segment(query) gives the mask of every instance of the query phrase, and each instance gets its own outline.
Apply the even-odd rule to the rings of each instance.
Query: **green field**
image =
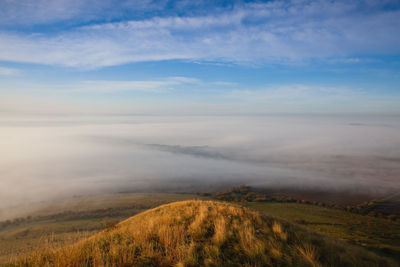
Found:
[[[248,207],[252,208],[266,214],[282,218],[290,222],[300,224],[306,227],[334,238],[348,241],[348,242],[362,246],[381,254],[399,259],[400,251],[400,223],[385,219],[351,213],[341,210],[316,206],[312,205],[292,203],[264,202],[247,202]]]

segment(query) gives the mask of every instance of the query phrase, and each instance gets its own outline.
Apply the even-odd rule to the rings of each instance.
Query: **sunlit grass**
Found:
[[[165,205],[139,214],[105,230],[94,236],[72,245],[61,248],[55,248],[49,247],[30,256],[18,259],[12,263],[17,266],[139,266],[147,265],[158,266],[195,266],[199,265],[214,266],[240,265],[245,266],[349,266],[390,266],[389,262],[367,251],[339,242],[328,239],[306,230],[272,218],[263,216],[256,212],[232,204],[208,201],[185,201]]]
[[[6,262],[11,258],[40,249],[45,248],[47,244],[47,240],[51,240],[52,246],[61,246],[70,244],[99,232],[113,223],[119,222],[128,218],[136,214],[163,204],[196,198],[201,198],[198,196],[187,194],[135,193],[119,193],[117,194],[112,194],[88,196],[59,200],[52,203],[43,203],[42,208],[31,215],[31,219],[17,225],[12,224],[4,228],[0,228],[0,264]]]

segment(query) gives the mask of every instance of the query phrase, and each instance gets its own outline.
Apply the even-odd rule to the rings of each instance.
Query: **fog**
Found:
[[[319,188],[330,190],[350,190],[375,193],[400,190],[400,118],[395,116],[343,116],[298,116],[283,115],[267,116],[66,116],[40,116],[20,117],[3,115],[0,119],[0,217],[7,217],[11,207],[58,197],[106,192],[155,191],[205,191],[243,183],[254,186],[309,188]]]

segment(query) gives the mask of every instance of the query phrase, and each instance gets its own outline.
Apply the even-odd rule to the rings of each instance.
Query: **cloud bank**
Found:
[[[19,204],[51,199],[55,197],[104,192],[152,190],[175,191],[184,190],[212,190],[218,187],[244,183],[255,186],[281,186],[297,188],[320,188],[330,190],[351,190],[376,193],[400,189],[399,179],[400,143],[398,132],[400,128],[398,117],[342,116],[320,116],[235,116],[178,117],[156,116],[57,117],[3,118],[0,123],[0,143],[3,155],[0,164],[0,213],[0,217],[6,215],[5,208]]]

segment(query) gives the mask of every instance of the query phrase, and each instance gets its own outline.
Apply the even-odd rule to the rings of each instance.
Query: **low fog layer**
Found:
[[[164,190],[168,191],[201,190],[210,190],[222,185],[246,184],[256,186],[288,186],[298,188],[319,188],[331,190],[352,190],[375,193],[400,190],[400,118],[391,116],[237,116],[177,117],[155,116],[53,117],[4,117],[0,117],[0,146],[1,150],[0,171],[0,217],[7,217],[10,207],[24,203],[51,199],[55,197],[104,192]]]

